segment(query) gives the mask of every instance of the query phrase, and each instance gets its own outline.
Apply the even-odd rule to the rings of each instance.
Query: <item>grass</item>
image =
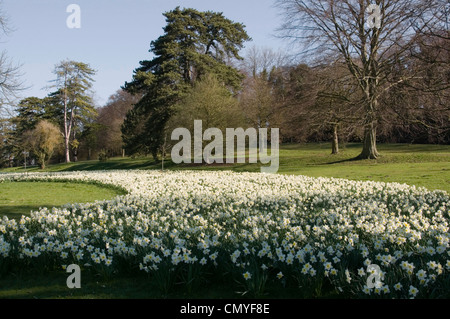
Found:
[[[315,177],[331,177],[355,180],[391,182],[398,182],[427,188],[431,190],[444,190],[450,193],[450,146],[428,145],[409,145],[399,144],[379,145],[381,156],[376,160],[353,161],[352,158],[356,157],[360,151],[359,145],[348,145],[339,155],[329,155],[329,145],[314,145],[299,149],[294,146],[284,148],[281,152],[280,171],[285,174],[300,174]]]
[[[280,152],[280,174],[287,174],[343,178],[354,180],[368,180],[405,183],[434,190],[438,189],[450,192],[450,145],[418,145],[396,144],[379,145],[380,158],[376,160],[353,161],[362,148],[360,144],[349,144],[342,148],[340,154],[332,156],[330,143],[301,145],[282,145]],[[171,298],[191,299],[202,298],[237,298],[242,297],[228,287],[226,282],[206,285],[190,294],[180,291],[170,295],[161,296],[150,282],[141,276],[136,276],[116,278],[104,281],[88,273],[82,273],[82,290],[71,290],[66,287],[67,274],[63,271],[42,276],[14,273],[6,278],[0,278],[0,298],[26,298],[76,299],[80,298],[114,299],[144,298],[157,299],[162,297]],[[118,194],[115,190],[94,185],[73,183],[22,183],[0,183],[0,216],[5,214],[11,217],[15,217],[41,207],[51,207],[76,202],[90,202],[95,200],[112,198]],[[155,163],[151,158],[114,158],[106,162],[90,161],[66,164],[51,165],[46,171],[58,172],[67,171],[117,170],[128,169],[161,169],[161,163]],[[215,165],[190,165],[176,166],[166,161],[166,169],[197,170],[224,170],[259,172],[259,166],[253,164]],[[287,289],[280,289],[270,292],[270,297],[284,299],[299,298]],[[24,172],[23,168],[3,169],[1,172]],[[40,171],[36,168],[28,168],[27,172]]]
[[[337,155],[331,155],[331,145],[327,143],[302,145],[294,144],[281,146],[280,153],[280,163],[279,174],[305,175],[315,177],[331,177],[355,180],[368,180],[388,182],[398,182],[427,188],[431,190],[444,190],[450,193],[450,145],[379,144],[380,159],[374,160],[352,161],[361,151],[361,144],[349,144],[341,147],[341,153]],[[51,165],[46,171],[56,172],[65,171],[119,170],[126,169],[161,169],[161,163],[155,163],[151,158],[144,157],[140,158],[113,158],[106,162],[92,161],[87,161],[75,163]],[[258,164],[208,165],[175,165],[169,161],[165,161],[165,169],[192,170],[231,170],[239,172],[247,171],[256,172],[260,171]],[[23,168],[3,169],[3,172],[24,172]],[[36,167],[26,171],[39,171]]]
[[[240,291],[236,291],[234,286],[227,281],[226,276],[202,283],[201,288],[189,291],[185,288],[173,290],[166,294],[161,293],[159,289],[146,274],[128,275],[112,278],[102,278],[88,271],[81,271],[81,289],[67,289],[66,281],[69,274],[62,270],[58,272],[45,273],[45,276],[32,274],[13,273],[6,278],[0,278],[0,299],[124,299],[173,299],[177,300],[184,299],[253,299],[252,295],[243,295]],[[296,286],[284,287],[280,284],[273,284],[267,292],[267,298],[274,299],[290,299],[301,298],[301,292]],[[265,299],[264,295],[258,298]]]
[[[20,219],[21,215],[29,215],[31,211],[44,207],[50,208],[62,206],[71,203],[83,203],[94,202],[97,200],[104,200],[111,199],[124,193],[112,188],[84,183],[62,182],[5,182],[0,184],[0,216],[4,215],[10,218]]]

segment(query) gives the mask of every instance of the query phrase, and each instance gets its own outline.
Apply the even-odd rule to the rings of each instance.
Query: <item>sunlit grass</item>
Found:
[[[327,143],[317,144],[296,144],[282,145],[280,151],[280,167],[278,172],[282,174],[303,175],[315,177],[332,177],[356,180],[368,180],[388,182],[398,182],[427,188],[431,190],[444,190],[450,193],[450,145],[444,145],[379,144],[378,148],[381,154],[380,159],[374,160],[352,161],[361,151],[361,144],[348,144],[341,147],[341,152],[337,155],[331,155],[331,145]],[[161,169],[161,162],[154,162],[151,157],[144,157],[132,158],[127,157],[123,158],[113,158],[105,162],[95,161],[86,161],[74,163],[52,165],[44,171],[51,172],[77,171],[146,169],[155,170]],[[238,172],[260,172],[260,164],[206,165],[174,165],[167,157],[164,166],[166,170],[232,170]],[[24,172],[24,168],[12,168],[2,170],[2,172]],[[26,169],[31,172],[41,171],[36,168]]]
[[[84,183],[52,182],[5,182],[0,184],[0,216],[6,215],[10,218],[14,218],[18,219],[23,215],[29,215],[31,211],[44,207],[51,208],[60,206],[71,203],[81,203],[94,202],[97,200],[108,200],[124,193],[118,190],[108,187]]]

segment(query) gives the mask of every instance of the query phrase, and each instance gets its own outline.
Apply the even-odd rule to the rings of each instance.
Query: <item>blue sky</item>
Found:
[[[70,0],[2,0],[1,8],[9,17],[9,24],[14,30],[10,35],[2,37],[0,44],[13,61],[22,65],[23,80],[31,88],[21,93],[22,97],[35,96],[44,98],[50,91],[44,89],[54,77],[52,71],[58,62],[68,59],[87,63],[97,71],[94,86],[96,102],[98,106],[104,105],[110,95],[114,94],[125,82],[131,80],[133,70],[139,65],[139,61],[152,58],[149,51],[151,41],[161,36],[166,22],[161,13],[173,10],[176,6],[193,8],[203,11],[210,10],[224,13],[224,16],[234,21],[243,23],[253,41],[246,44],[247,48],[254,46],[278,49],[284,47],[284,42],[274,37],[275,29],[282,23],[277,10],[273,6],[274,0],[228,0],[222,1],[208,0]],[[65,11],[69,4],[78,4],[81,9],[81,29],[69,29],[65,23],[70,14]],[[241,54],[245,56],[245,49]]]

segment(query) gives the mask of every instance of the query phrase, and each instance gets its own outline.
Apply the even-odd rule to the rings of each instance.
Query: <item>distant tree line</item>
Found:
[[[141,61],[131,80],[115,93],[103,107],[95,108],[92,97],[94,70],[84,62],[64,61],[55,66],[53,92],[43,99],[34,97],[25,98],[16,105],[14,116],[0,119],[0,166],[22,166],[27,157],[43,167],[51,159],[55,162],[68,162],[82,159],[106,161],[109,157],[151,155],[156,161],[172,147],[171,132],[178,127],[193,129],[194,120],[203,120],[204,128],[280,128],[281,143],[331,142],[333,155],[339,153],[341,145],[350,142],[362,143],[361,159],[378,157],[376,143],[417,143],[448,144],[450,140],[450,53],[448,19],[448,8],[443,1],[396,1],[379,1],[383,17],[379,28],[367,28],[366,1],[323,1],[320,7],[313,1],[278,0],[278,4],[286,18],[281,30],[284,37],[298,40],[300,32],[313,56],[294,59],[291,55],[265,48],[250,47],[243,58],[239,53],[250,39],[243,24],[231,21],[219,13],[177,8],[164,14],[167,24],[162,35],[150,44],[153,60]]]

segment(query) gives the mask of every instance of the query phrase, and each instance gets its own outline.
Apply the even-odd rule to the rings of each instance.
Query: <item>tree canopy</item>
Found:
[[[154,55],[153,59],[140,62],[140,67],[134,71],[133,81],[125,83],[124,88],[127,92],[144,94],[142,99],[129,114],[124,126],[123,131],[127,152],[132,154],[140,151],[152,153],[155,157],[158,149],[163,142],[163,133],[167,122],[173,114],[173,106],[191,89],[195,82],[208,74],[213,74],[231,90],[237,91],[240,87],[243,76],[230,63],[234,60],[241,60],[239,53],[246,41],[250,40],[243,24],[234,22],[224,17],[223,14],[209,11],[203,12],[193,9],[182,9],[178,7],[171,11],[164,13],[167,24],[164,29],[164,34],[156,40],[151,42],[151,51]]]
[[[96,112],[89,90],[92,88],[93,78],[96,72],[88,64],[81,62],[67,60],[61,62],[55,66],[54,73],[56,76],[54,87],[58,90],[53,95],[59,98],[61,102],[63,118],[63,130],[65,150],[65,159],[67,163],[71,161],[70,156],[70,149],[72,148],[76,162],[79,144],[76,138],[77,126],[84,119],[96,116]]]

